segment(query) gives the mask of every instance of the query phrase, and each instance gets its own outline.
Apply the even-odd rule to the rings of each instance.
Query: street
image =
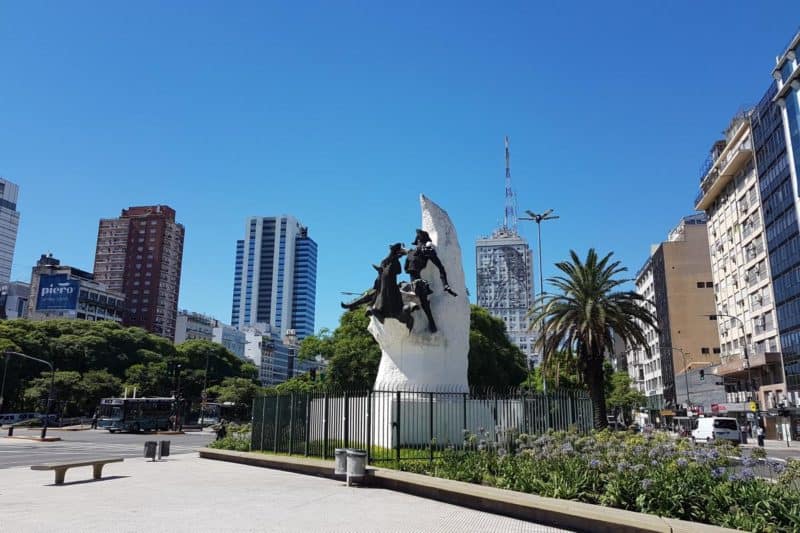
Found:
[[[182,435],[136,434],[111,434],[105,430],[60,431],[50,429],[48,436],[61,437],[62,441],[52,442],[40,442],[0,437],[0,469],[58,461],[75,460],[87,457],[113,456],[130,457],[143,457],[144,441],[170,440],[171,455],[191,453],[198,448],[202,447],[214,439],[213,432],[188,432]],[[40,429],[30,430],[17,429],[14,436],[25,436],[38,437]]]

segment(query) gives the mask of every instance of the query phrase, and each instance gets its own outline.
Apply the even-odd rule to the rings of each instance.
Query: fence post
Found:
[[[344,448],[349,448],[349,404],[348,395],[346,391],[343,394],[343,403],[344,401],[343,410],[343,422],[344,426],[343,430],[344,444]]]
[[[434,456],[434,438],[433,407],[433,395],[432,391],[429,395],[429,460],[432,464]]]
[[[292,455],[293,451],[294,433],[294,412],[295,408],[294,395],[293,391],[290,395],[290,406],[289,429],[289,455]]]
[[[366,438],[367,444],[366,448],[367,456],[367,464],[370,464],[371,458],[371,402],[371,392],[369,389],[367,392],[367,406],[366,421],[367,425],[366,430]]]
[[[273,444],[274,452],[277,453],[278,451],[278,434],[279,416],[280,396],[276,394],[275,397],[275,413],[274,436],[274,440]]]
[[[305,394],[306,399],[305,404],[305,414],[306,418],[305,423],[305,446],[304,453],[307,458],[309,454],[310,436],[310,420],[311,416],[310,409],[310,392]]]
[[[327,459],[328,455],[328,395],[325,391],[323,401],[323,459]]]
[[[396,460],[399,464],[401,457],[400,436],[401,438],[401,392],[397,390],[396,397],[397,408],[396,411]]]
[[[465,431],[468,429],[467,424],[467,393],[463,393],[463,421],[462,434],[463,436],[463,431]]]

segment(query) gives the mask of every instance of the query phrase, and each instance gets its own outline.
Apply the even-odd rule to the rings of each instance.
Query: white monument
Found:
[[[373,390],[380,391],[452,392],[468,392],[467,376],[469,343],[470,309],[467,297],[461,250],[455,228],[446,212],[424,195],[420,195],[422,215],[422,229],[428,233],[438,256],[446,272],[450,288],[455,295],[446,292],[437,267],[429,261],[420,276],[429,283],[432,293],[429,297],[431,311],[438,330],[434,333],[429,332],[428,320],[421,309],[413,312],[414,325],[411,331],[397,319],[385,318],[382,323],[373,316],[368,328],[380,346],[383,353]],[[413,296],[404,293],[403,298],[413,302]]]

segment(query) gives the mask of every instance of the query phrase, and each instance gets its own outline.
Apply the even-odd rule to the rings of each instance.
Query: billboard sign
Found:
[[[65,274],[59,275],[44,275],[39,277],[39,287],[37,297],[36,310],[76,310],[80,284],[79,281],[67,279]]]

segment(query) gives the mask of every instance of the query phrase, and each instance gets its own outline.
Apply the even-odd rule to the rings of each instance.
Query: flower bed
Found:
[[[779,532],[800,531],[800,491],[796,489],[800,474],[800,461],[760,461],[762,468],[769,468],[774,481],[757,476],[752,468],[759,463],[758,452],[750,453],[728,445],[695,445],[687,439],[676,440],[665,434],[647,435],[602,431],[588,436],[565,432],[552,433],[537,437],[507,434],[503,445],[485,442],[480,435],[466,435],[464,449],[451,448],[434,461],[403,462],[399,466],[405,470],[550,497],[574,500],[663,516],[753,531]]]

